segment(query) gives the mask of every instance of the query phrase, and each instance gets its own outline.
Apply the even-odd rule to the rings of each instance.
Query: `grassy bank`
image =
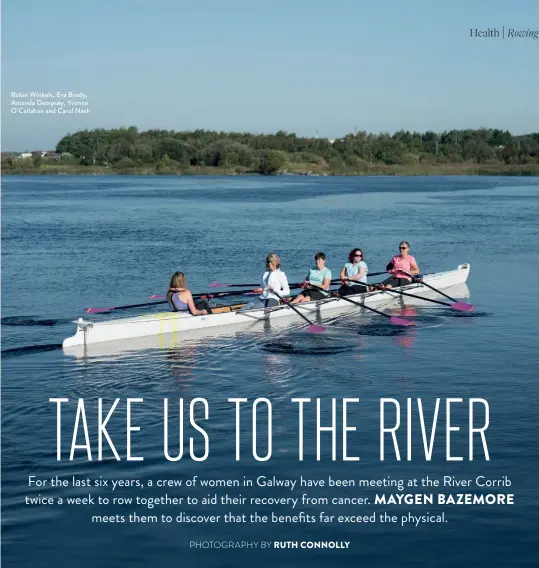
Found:
[[[539,164],[508,165],[500,164],[475,164],[471,163],[453,164],[436,164],[392,165],[374,164],[360,170],[352,168],[333,169],[325,165],[310,163],[289,163],[281,170],[279,174],[338,176],[402,175],[400,176],[479,175],[519,176],[539,176]],[[228,168],[204,166],[192,166],[181,168],[157,168],[153,166],[147,166],[124,168],[114,168],[89,165],[45,164],[38,167],[12,168],[6,168],[2,169],[2,175],[209,175],[260,175],[255,172],[243,167],[232,167]]]

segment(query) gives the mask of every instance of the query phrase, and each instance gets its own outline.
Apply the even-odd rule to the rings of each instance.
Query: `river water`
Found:
[[[536,566],[539,559],[537,481],[539,477],[538,435],[538,234],[539,184],[535,179],[451,177],[290,177],[42,177],[4,177],[2,223],[2,399],[3,561],[21,568],[57,565],[116,567],[128,562],[132,567],[175,563],[191,566],[234,566],[257,560],[269,566],[418,566]],[[292,318],[286,327],[255,326],[204,336],[157,339],[153,345],[110,345],[82,355],[64,353],[59,344],[76,330],[72,320],[89,307],[142,303],[151,294],[163,294],[173,270],[186,271],[192,291],[206,291],[210,282],[258,282],[267,252],[278,252],[290,282],[301,281],[316,251],[324,251],[335,278],[351,247],[362,246],[371,272],[382,271],[403,238],[408,241],[423,273],[449,270],[464,262],[472,264],[467,286],[453,292],[478,307],[472,314],[458,314],[435,304],[396,302],[388,310],[415,319],[415,328],[396,329],[378,315],[356,311],[326,321],[328,333],[316,337],[305,333],[303,323]],[[147,479],[250,479],[393,479],[458,477],[510,480],[511,485],[494,490],[515,494],[515,505],[377,507],[391,514],[445,515],[446,523],[330,523],[91,523],[91,515],[148,515],[241,514],[314,515],[371,515],[373,506],[301,504],[301,496],[398,494],[394,489],[287,489],[256,486],[238,489],[245,497],[300,497],[299,505],[200,505],[203,497],[237,493],[237,489],[145,489],[125,487],[101,490],[106,497],[195,496],[200,503],[158,506],[26,505],[25,497],[88,496],[91,491],[80,487],[57,488],[28,486],[31,474],[38,478]],[[189,459],[188,439],[183,459],[171,463],[163,457],[163,398],[168,398],[177,425],[177,399],[184,399],[188,418],[189,401],[197,396],[208,400],[209,458],[200,462]],[[273,457],[264,463],[252,457],[250,403],[242,407],[241,460],[236,462],[235,413],[228,397],[267,398],[273,403]],[[386,460],[379,461],[379,398],[394,398],[400,402],[404,430],[407,397],[413,400],[411,461],[406,460],[406,434],[398,433],[402,460],[397,462],[390,437],[386,438]],[[452,434],[451,453],[465,458],[447,463],[444,404],[430,462],[425,459],[415,398],[421,398],[430,424],[436,399],[462,398],[451,417],[463,430]],[[331,398],[338,399],[336,460],[332,460],[330,434],[322,433],[321,460],[317,461],[314,402],[305,408],[304,460],[298,460],[298,413],[293,397],[320,398],[322,425],[330,425]],[[349,541],[347,549],[233,550],[192,548],[190,541]],[[490,460],[486,462],[480,441],[475,444],[473,461],[468,460],[467,402],[471,397],[488,400],[491,420],[486,435]],[[103,398],[107,412],[115,398],[121,399],[108,429],[122,460],[117,463],[106,442],[103,461],[97,461],[97,398]],[[85,399],[93,462],[81,448],[68,461],[78,398]],[[142,429],[132,433],[132,453],[145,461],[126,461],[126,398],[142,398],[144,403],[134,403],[135,422]],[[361,457],[360,461],[342,461],[342,398],[360,398],[349,410],[348,455]],[[63,396],[62,461],[57,461],[56,408],[48,399]],[[264,409],[261,405],[258,454],[266,455]],[[196,455],[203,454],[202,436],[187,423],[185,436],[193,436]],[[149,313],[145,307],[121,315]],[[204,418],[198,405],[195,420]]]

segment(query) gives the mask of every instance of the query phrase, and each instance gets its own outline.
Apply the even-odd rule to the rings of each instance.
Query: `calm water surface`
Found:
[[[58,565],[118,567],[127,561],[133,567],[181,562],[185,566],[233,566],[265,558],[266,565],[415,566],[536,566],[539,559],[537,482],[539,478],[538,435],[538,233],[539,185],[537,180],[506,178],[260,178],[143,178],[117,177],[4,177],[2,227],[3,561],[20,568]],[[267,252],[278,251],[290,282],[302,280],[315,252],[323,250],[335,277],[352,246],[362,246],[371,271],[382,271],[402,238],[408,240],[423,272],[449,270],[466,261],[473,267],[463,294],[479,308],[472,316],[460,316],[433,304],[405,308],[396,301],[392,312],[412,314],[418,325],[413,330],[390,328],[379,316],[354,312],[329,321],[330,334],[315,337],[306,335],[293,319],[287,328],[255,327],[173,343],[167,340],[145,349],[108,347],[84,357],[68,356],[57,346],[75,330],[71,321],[89,306],[110,306],[144,302],[150,293],[163,293],[173,270],[186,271],[192,291],[205,291],[210,282],[258,282]],[[25,506],[23,497],[41,492],[27,486],[28,475],[139,478],[243,477],[248,476],[369,478],[439,476],[511,478],[516,505],[509,507],[446,507],[447,523],[402,528],[398,525],[245,524],[189,525],[91,524],[89,508]],[[435,397],[482,397],[489,401],[491,416],[487,437],[491,461],[445,463],[445,436],[436,437],[432,462],[421,460],[422,442],[414,438],[412,462],[378,461],[378,398],[422,398],[432,413]],[[56,462],[56,410],[47,402],[50,397],[85,398],[92,441],[96,439],[96,398],[144,397],[144,404],[136,408],[136,421],[144,426],[134,445],[144,463],[87,462],[81,451],[73,462]],[[330,398],[359,397],[362,403],[349,415],[359,431],[349,441],[349,454],[361,456],[361,462],[352,462],[332,461],[328,444],[317,463],[312,410],[306,415],[305,461],[297,460],[297,416],[287,401],[296,396],[324,399],[322,418],[328,425]],[[165,462],[162,453],[162,399],[190,398],[204,396],[210,403],[210,457],[204,462]],[[274,406],[273,458],[262,464],[250,457],[248,429],[242,439],[242,462],[235,462],[234,415],[226,399],[231,396],[271,398]],[[352,542],[346,551],[194,551],[187,546],[190,540],[342,540]],[[121,455],[125,459],[125,404],[108,427]],[[70,444],[75,407],[65,409],[64,449]],[[455,454],[467,454],[466,436],[455,435]],[[340,507],[339,514],[361,514],[362,507]],[[153,512],[173,515],[178,508],[162,507]],[[181,509],[189,515],[202,510],[190,504]],[[68,489],[69,495],[88,495],[84,489]],[[455,412],[456,420],[466,420],[467,410]],[[289,508],[276,506],[277,514],[292,514]],[[109,507],[108,514],[126,513],[125,509]],[[414,507],[415,514],[425,514],[429,508]],[[134,490],[122,489],[121,496],[136,495]],[[280,496],[283,490],[273,489],[264,494]],[[273,508],[260,505],[258,513],[269,512]],[[299,509],[312,513],[319,508],[306,506]],[[201,512],[223,513],[209,506]],[[209,491],[193,490],[200,499]]]

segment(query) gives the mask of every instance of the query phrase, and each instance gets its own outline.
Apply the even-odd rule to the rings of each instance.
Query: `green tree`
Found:
[[[238,142],[230,141],[223,141],[213,147],[215,152],[214,159],[214,165],[221,167],[229,167],[238,166],[251,167],[254,161],[254,151],[247,146]]]
[[[192,146],[184,141],[173,137],[168,137],[158,142],[157,153],[159,159],[166,155],[168,155],[170,159],[177,161],[183,164],[188,164],[193,156],[194,154],[194,150]]]
[[[262,153],[261,157],[260,157],[257,169],[258,172],[265,175],[273,175],[279,172],[285,165],[287,161],[286,156],[283,152],[273,150],[269,150]]]
[[[129,147],[128,153],[128,157],[136,163],[140,165],[146,164],[150,164],[154,163],[154,160],[152,144],[149,142],[142,141],[138,141]]]
[[[170,164],[170,160],[169,156],[166,154],[162,156],[158,163],[156,167],[157,170],[160,170],[168,168]]]
[[[135,162],[129,158],[127,157],[122,157],[114,166],[115,169],[123,170],[132,168],[136,166]]]

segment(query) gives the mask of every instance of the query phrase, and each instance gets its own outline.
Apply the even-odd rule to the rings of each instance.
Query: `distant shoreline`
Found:
[[[521,176],[539,176],[539,164],[506,165],[496,164],[471,164],[441,164],[409,166],[399,165],[386,165],[374,164],[367,169],[361,170],[348,169],[342,170],[330,170],[321,167],[305,168],[298,164],[271,175],[324,176],[427,176],[462,175]],[[15,175],[33,176],[38,175],[137,175],[144,176],[165,175],[190,176],[194,175],[203,176],[259,176],[263,174],[244,168],[234,167],[228,168],[204,166],[196,166],[174,169],[157,169],[153,167],[134,167],[121,170],[104,166],[62,165],[43,165],[38,168],[3,169],[2,176]]]
[[[140,132],[134,125],[128,128],[83,130],[63,137],[53,151],[41,150],[19,154],[2,153],[2,173],[25,175],[220,175],[249,175],[376,176],[488,175],[539,176],[539,132],[515,137],[507,131],[484,128],[421,133],[401,130],[391,135],[387,133],[372,134],[362,131],[348,134],[338,139],[308,138],[282,131],[272,134],[262,134],[197,130],[180,132],[156,129]]]

